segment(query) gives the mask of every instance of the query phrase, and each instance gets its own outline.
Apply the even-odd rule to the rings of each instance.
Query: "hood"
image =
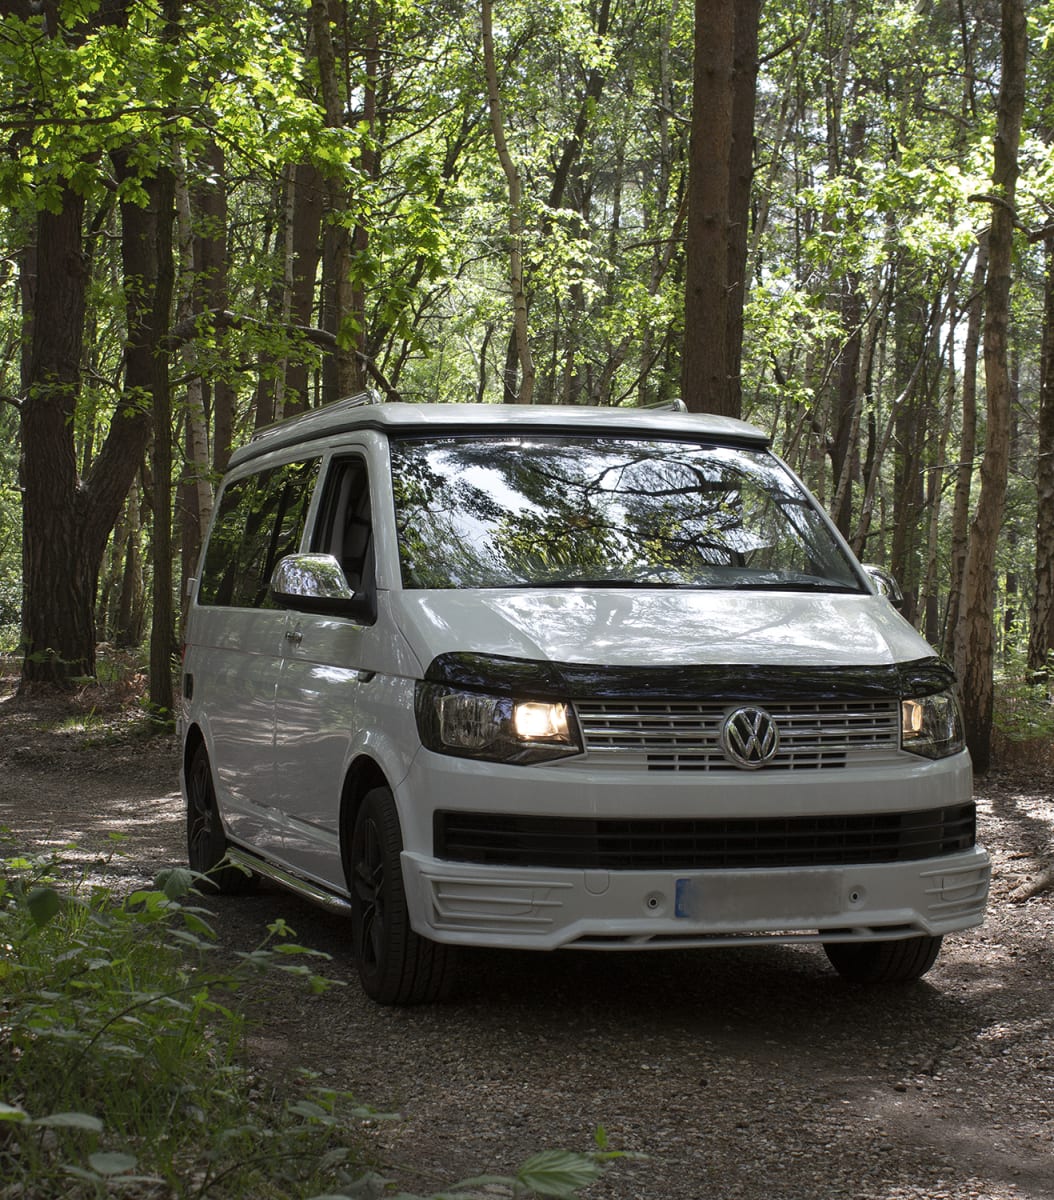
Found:
[[[778,592],[618,589],[498,590],[409,590],[393,595],[402,629],[424,668],[442,654],[494,655],[537,662],[624,667],[678,667],[686,665],[763,665],[769,667],[879,667],[931,657],[934,651],[884,599],[876,596]]]

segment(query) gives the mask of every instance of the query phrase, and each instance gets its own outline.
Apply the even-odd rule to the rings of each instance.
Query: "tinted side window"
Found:
[[[206,552],[198,598],[199,604],[244,607],[271,607],[267,589],[277,559],[298,549],[319,466],[319,459],[312,460],[280,466],[232,483],[225,488]]]
[[[324,487],[320,513],[311,546],[312,550],[334,554],[340,562],[349,583],[355,591],[364,591],[372,585],[373,565],[373,547],[369,484],[365,462],[357,456],[333,461]]]

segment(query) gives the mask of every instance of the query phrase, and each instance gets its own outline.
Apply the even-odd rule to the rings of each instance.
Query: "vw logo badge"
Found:
[[[769,713],[758,707],[742,707],[731,712],[726,718],[721,730],[720,740],[723,753],[728,760],[745,769],[758,769],[770,762],[777,752],[779,744],[779,732],[775,721]]]

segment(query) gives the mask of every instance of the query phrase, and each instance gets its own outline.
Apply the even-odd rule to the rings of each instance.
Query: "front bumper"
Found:
[[[620,949],[711,946],[763,941],[780,943],[877,940],[949,933],[978,925],[983,918],[990,878],[990,860],[981,846],[966,852],[918,861],[860,866],[697,871],[693,872],[572,870],[496,867],[444,861],[407,851],[401,857],[412,926],[422,935],[444,943],[524,949]]]

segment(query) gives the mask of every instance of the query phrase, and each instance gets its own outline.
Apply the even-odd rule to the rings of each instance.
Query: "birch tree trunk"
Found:
[[[987,274],[989,238],[986,231],[979,240],[967,308],[967,329],[963,347],[962,412],[959,442],[959,455],[953,501],[948,609],[942,646],[945,657],[958,662],[959,614],[961,610],[962,590],[969,534],[969,507],[976,448],[977,420],[977,375],[983,313],[984,282]]]
[[[180,349],[187,382],[183,401],[185,462],[179,486],[179,522],[181,530],[182,579],[187,582],[193,575],[212,509],[213,497],[204,381],[197,363],[193,339],[188,339]],[[182,158],[177,154],[175,199],[178,236],[177,240],[180,277],[184,284],[177,306],[177,322],[192,322],[198,306],[203,303],[198,282],[194,212]]]

